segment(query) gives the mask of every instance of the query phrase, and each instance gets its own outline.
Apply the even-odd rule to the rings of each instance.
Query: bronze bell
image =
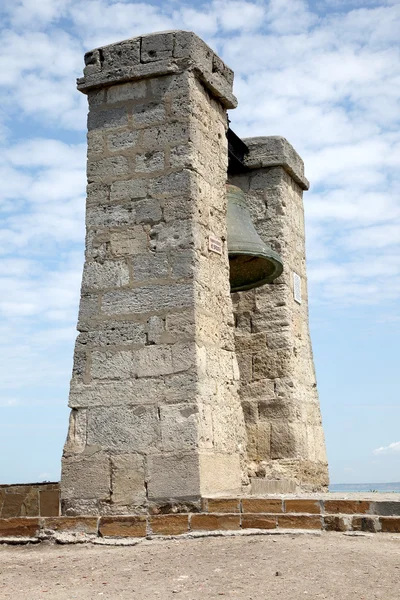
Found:
[[[256,231],[247,208],[243,191],[238,187],[231,185],[227,185],[227,232],[228,252],[230,268],[230,278],[231,292],[244,291],[270,283],[278,277],[283,272],[283,265],[280,256],[264,243]]]

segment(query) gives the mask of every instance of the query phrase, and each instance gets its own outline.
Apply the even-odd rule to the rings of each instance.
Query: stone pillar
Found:
[[[308,187],[302,160],[287,141],[280,136],[244,139],[250,150],[246,160],[249,172],[231,177],[230,182],[242,188],[245,193],[254,224],[261,238],[282,256],[285,271],[274,283],[254,290],[233,295],[236,324],[236,346],[241,376],[241,388],[240,392],[247,430],[249,469],[253,492],[289,492],[297,489],[322,490],[328,483],[327,461],[309,330],[303,205],[302,194]]]
[[[94,50],[86,55],[84,77],[78,80],[78,89],[89,96],[88,134],[86,248],[76,346],[69,402],[71,413],[69,431],[64,450],[61,486],[63,514],[126,513],[154,501],[196,502],[204,494],[239,492],[241,485],[245,440],[244,422],[237,389],[239,377],[234,347],[233,321],[226,240],[226,178],[227,166],[226,109],[237,106],[232,91],[233,73],[194,33],[178,31],[144,36]],[[210,235],[221,241],[221,254],[210,250]]]

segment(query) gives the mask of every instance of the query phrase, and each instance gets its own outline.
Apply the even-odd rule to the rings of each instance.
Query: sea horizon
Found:
[[[391,482],[379,483],[374,482],[370,483],[347,483],[329,484],[329,492],[371,492],[400,493],[400,482]]]

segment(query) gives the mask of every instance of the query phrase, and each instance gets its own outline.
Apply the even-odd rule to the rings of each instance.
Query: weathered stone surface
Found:
[[[119,155],[114,157],[108,157],[95,161],[91,161],[88,165],[87,169],[88,181],[103,181],[103,179],[112,179],[120,175],[125,175],[129,173],[129,166],[127,158]]]
[[[39,531],[39,518],[0,518],[0,537],[34,537],[38,535]]]
[[[88,534],[97,535],[98,529],[98,517],[88,516],[86,517],[69,517],[47,518],[42,520],[42,528],[45,530],[49,530],[59,532],[76,532]]]
[[[324,509],[325,513],[330,514],[335,514],[339,513],[346,514],[363,514],[369,512],[370,507],[369,502],[365,501],[339,500],[325,500],[324,503]]]
[[[107,147],[111,152],[115,151],[119,151],[133,148],[137,145],[138,139],[138,133],[134,131],[124,131],[108,135],[107,140]]]
[[[94,406],[112,406],[141,405],[154,402],[154,398],[159,398],[164,396],[170,391],[162,379],[155,377],[150,378],[115,381],[93,381],[89,384],[85,384],[78,382],[72,382],[69,399],[69,406],[72,408],[84,408]],[[185,398],[188,392],[187,388],[190,385],[188,381],[186,386],[182,386],[182,394]]]
[[[144,463],[144,456],[137,454],[124,454],[120,455],[115,455],[111,457],[111,503],[128,506],[133,504],[140,505],[144,503],[146,499]]]
[[[190,523],[190,527],[192,531],[200,530],[204,531],[223,530],[233,530],[240,529],[240,515],[227,515],[223,514],[219,515],[205,514],[195,514],[191,516]]]
[[[182,534],[188,532],[189,527],[188,516],[186,515],[161,515],[157,516],[150,517],[149,523],[152,533],[158,535],[177,535]]]
[[[111,517],[100,517],[99,532],[101,536],[110,537],[146,537],[146,517],[136,516],[128,516],[120,517],[115,516]]]
[[[113,85],[107,89],[107,102],[111,104],[118,102],[122,102],[130,100],[135,100],[142,99],[146,96],[146,92],[147,88],[145,80],[140,80],[118,85]]]
[[[128,285],[130,279],[128,265],[121,261],[107,261],[101,264],[96,262],[86,262],[84,268],[82,286],[83,291],[97,290],[123,287]]]
[[[238,499],[212,498],[207,499],[203,499],[202,504],[202,508],[203,512],[226,513],[235,513],[240,512],[240,503]]]
[[[110,494],[110,460],[107,454],[100,449],[100,446],[92,446],[88,445],[83,453],[69,456],[65,455],[62,461],[61,496],[62,500],[86,499],[109,500]]]
[[[170,269],[168,257],[165,253],[149,253],[143,256],[133,257],[133,273],[134,281],[146,281],[154,279],[167,279],[170,275]]]
[[[278,527],[288,529],[322,529],[322,521],[321,517],[317,516],[305,515],[278,515]]]
[[[91,374],[94,379],[110,380],[127,379],[131,378],[136,373],[136,365],[134,359],[134,354],[130,351],[121,351],[117,352],[107,351],[93,351],[91,355]]]
[[[241,528],[246,529],[250,528],[253,529],[275,529],[277,525],[277,521],[276,517],[261,515],[253,514],[255,515],[244,515],[242,518]]]
[[[295,499],[293,500],[285,500],[285,512],[290,513],[303,513],[320,514],[321,510],[320,502],[309,500]]]
[[[77,343],[82,346],[104,346],[137,345],[143,345],[146,341],[145,328],[145,324],[127,321],[102,321],[97,324],[98,328],[88,332],[84,332],[79,335],[77,339]]]
[[[60,490],[39,490],[39,496],[40,516],[45,517],[54,517],[59,516],[60,512]]]
[[[163,285],[157,294],[154,287],[144,287],[118,292],[119,291],[104,293],[102,303],[102,309],[105,314],[109,315],[138,314],[190,306],[194,303],[194,296],[192,284],[174,284],[172,285]]]
[[[126,109],[123,107],[119,108],[115,108],[106,110],[94,111],[90,111],[88,118],[88,131],[96,130],[100,130],[123,127],[128,124],[128,118]]]
[[[148,248],[148,237],[142,226],[139,225],[125,230],[111,233],[109,238],[110,240],[110,245],[111,253],[116,257],[120,257],[124,256],[129,257],[144,254]]]
[[[242,509],[243,513],[283,513],[283,504],[281,499],[266,499],[251,498],[247,499],[242,499]]]
[[[115,450],[126,453],[133,452],[148,452],[155,448],[159,439],[159,421],[156,407],[151,405],[128,407],[113,406],[109,407],[92,407],[88,412],[87,444],[100,447],[107,451]]]
[[[200,485],[199,458],[195,453],[185,454],[179,452],[174,454],[168,454],[150,455],[148,458],[148,470],[147,474],[148,488],[148,495],[149,499],[173,498],[195,498],[200,496]]]

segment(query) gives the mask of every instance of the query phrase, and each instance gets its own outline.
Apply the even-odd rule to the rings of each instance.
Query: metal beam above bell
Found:
[[[228,149],[228,174],[233,175],[249,171],[249,168],[245,164],[245,158],[249,151],[247,146],[240,137],[236,135],[234,131],[230,127],[227,131]]]

